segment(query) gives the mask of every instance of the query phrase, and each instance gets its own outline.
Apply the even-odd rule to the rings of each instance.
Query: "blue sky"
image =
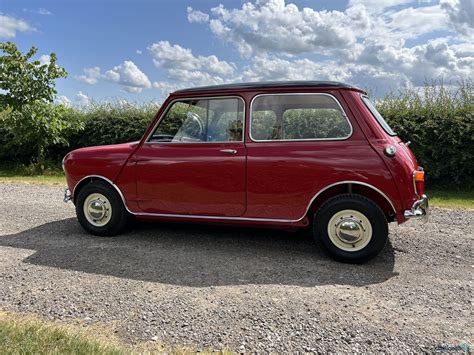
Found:
[[[39,48],[38,56],[44,62],[51,51],[58,55],[58,63],[69,71],[68,79],[57,80],[58,100],[74,104],[84,104],[92,99],[98,101],[122,98],[132,101],[160,101],[171,91],[178,88],[239,81],[308,79],[345,81],[381,94],[405,86],[418,87],[427,79],[441,79],[447,82],[474,76],[473,0],[352,0],[348,1],[272,0],[237,1],[145,0],[47,1],[0,0],[0,40],[14,41],[23,52],[33,45]]]

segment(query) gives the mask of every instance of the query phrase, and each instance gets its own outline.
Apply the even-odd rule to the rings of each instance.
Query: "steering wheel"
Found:
[[[202,122],[200,116],[193,112],[187,112],[187,117],[182,127],[182,131],[188,135],[193,138],[201,138],[204,131],[203,123]]]

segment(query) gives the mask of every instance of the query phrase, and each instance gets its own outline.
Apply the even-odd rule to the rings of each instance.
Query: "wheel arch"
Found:
[[[100,181],[104,182],[111,187],[112,187],[117,191],[121,198],[123,202],[125,201],[122,193],[113,182],[109,179],[103,176],[99,175],[88,175],[79,180],[79,181],[75,186],[73,189],[72,194],[72,199],[73,203],[75,203],[77,195],[82,188],[88,184],[94,181]]]
[[[308,208],[307,215],[309,216],[315,213],[324,202],[333,197],[340,194],[349,193],[358,194],[370,199],[378,205],[386,215],[388,221],[393,221],[396,215],[396,209],[394,204],[386,194],[385,194],[379,189],[374,186],[367,183],[356,181],[341,181],[329,185],[320,190],[312,199]]]

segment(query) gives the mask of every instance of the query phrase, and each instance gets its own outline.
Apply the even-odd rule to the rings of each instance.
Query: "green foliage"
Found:
[[[79,130],[83,127],[83,122],[72,115],[67,120],[66,117],[74,111],[61,105],[52,104],[42,101],[37,101],[33,104],[29,104],[23,105],[21,111],[8,109],[3,115],[0,115],[0,123],[3,123],[0,132],[4,132],[5,136],[1,136],[0,141],[3,140],[4,148],[0,153],[0,158],[4,153],[8,154],[4,158],[11,160],[25,161],[27,157],[30,163],[32,161],[31,157],[35,157],[33,162],[40,164],[40,170],[44,169],[47,148],[51,146],[58,145],[66,146],[69,144],[67,136]]]
[[[52,102],[56,94],[55,85],[55,80],[59,78],[68,76],[66,70],[56,65],[57,58],[55,53],[50,53],[50,60],[49,64],[42,64],[37,60],[29,61],[37,52],[37,48],[33,47],[24,55],[19,51],[14,43],[10,42],[0,43],[0,49],[3,53],[0,59],[0,89],[4,91],[0,95],[0,108],[4,108],[9,107],[16,111],[21,111],[24,105],[30,105],[35,102],[40,101]]]
[[[56,144],[69,144],[65,137],[65,133],[71,130],[81,129],[81,121],[67,121],[63,119],[67,111],[65,107],[52,104],[56,92],[55,87],[55,79],[67,76],[67,72],[62,68],[56,65],[56,55],[51,52],[49,64],[42,64],[36,60],[30,60],[36,54],[37,50],[34,46],[24,55],[19,51],[13,42],[0,43],[0,49],[3,53],[0,59],[0,108],[0,122],[2,126],[0,132],[8,139],[4,143],[3,155],[6,151],[12,154],[8,157],[14,160],[18,151],[29,154],[31,161],[37,163],[38,168],[42,171],[47,147]]]
[[[121,143],[139,140],[143,135],[149,124],[155,116],[159,108],[157,104],[152,103],[144,104],[135,104],[117,101],[112,103],[92,104],[79,110],[71,110],[64,118],[65,120],[82,122],[83,126],[82,130],[73,132],[68,135],[69,147],[61,147],[55,151],[62,156],[69,150],[80,147],[96,145],[103,145]]]
[[[402,140],[413,142],[410,146],[417,158],[419,164],[425,168],[428,180],[439,185],[474,186],[474,106],[473,85],[472,81],[462,81],[455,87],[448,87],[438,83],[432,83],[419,90],[406,89],[396,94],[390,94],[376,105],[380,112]]]

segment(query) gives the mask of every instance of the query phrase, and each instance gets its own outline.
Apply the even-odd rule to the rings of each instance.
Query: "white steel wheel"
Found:
[[[339,249],[349,252],[355,252],[363,249],[368,245],[372,238],[372,226],[368,218],[362,213],[358,211],[350,209],[346,209],[335,213],[330,219],[327,226],[327,231],[329,239]]]
[[[100,193],[90,193],[85,199],[83,205],[83,209],[84,215],[87,221],[92,225],[96,227],[102,227],[108,224],[112,217],[113,210],[110,202],[107,197]]]

